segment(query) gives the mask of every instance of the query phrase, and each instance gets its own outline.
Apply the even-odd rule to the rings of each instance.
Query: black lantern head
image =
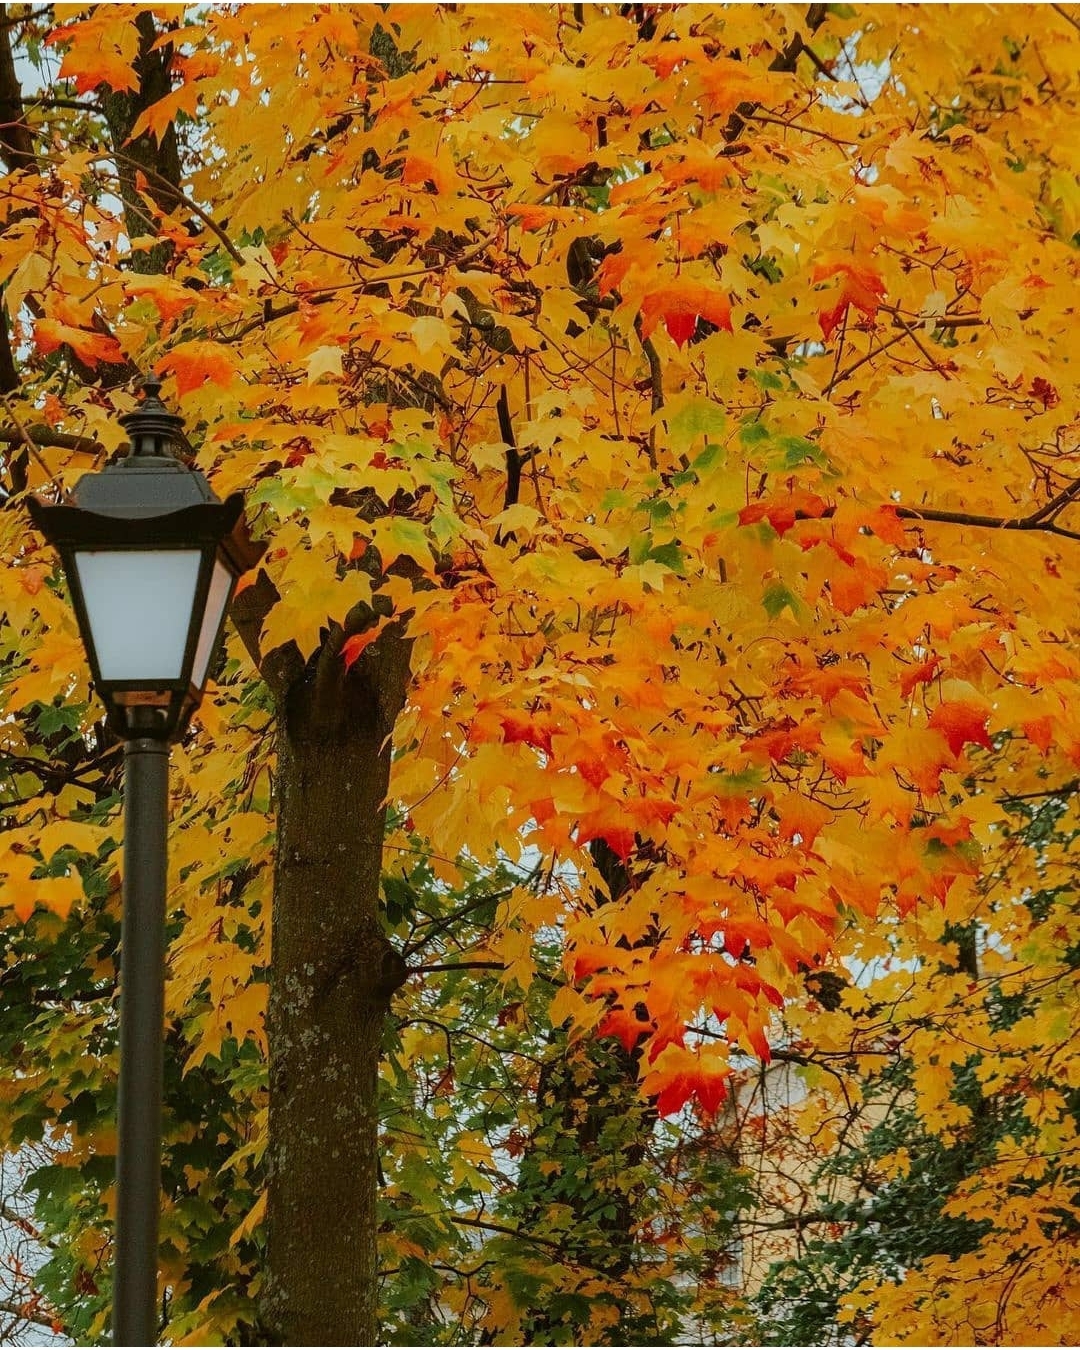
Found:
[[[237,578],[257,561],[263,549],[247,537],[240,493],[220,502],[201,473],[187,467],[177,455],[183,419],[168,411],[158,397],[161,381],[147,377],[141,407],[120,419],[130,438],[130,454],[101,472],[84,476],[74,490],[74,504],[52,505],[33,500],[28,504],[34,522],[60,554],[97,690],[106,707],[109,725],[122,737],[149,736],[164,740],[179,739],[200,702]]]

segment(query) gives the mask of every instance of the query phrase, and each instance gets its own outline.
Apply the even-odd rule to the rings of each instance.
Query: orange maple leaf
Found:
[[[879,273],[868,266],[859,266],[851,259],[830,259],[821,261],[813,270],[812,280],[815,284],[839,273],[841,280],[839,295],[834,306],[820,312],[819,321],[824,336],[827,341],[842,320],[849,306],[853,305],[868,318],[873,318],[886,291],[885,285]]]
[[[728,332],[732,332],[730,297],[724,292],[710,288],[691,278],[679,278],[645,293],[640,307],[642,338],[648,337],[662,318],[673,341],[681,348],[694,333],[699,317]]]
[[[161,318],[168,321],[177,317],[195,304],[198,298],[197,293],[169,276],[152,276],[150,277],[134,277],[126,286],[128,293],[136,300],[147,298],[155,305]]]
[[[232,384],[238,368],[237,359],[231,349],[215,342],[198,340],[176,345],[155,367],[158,373],[175,372],[178,392],[181,396],[201,387],[208,380],[221,387],[227,387]]]
[[[502,731],[502,739],[505,744],[523,743],[542,750],[550,756],[552,749],[552,729],[538,720],[536,716],[509,710],[500,720]]]
[[[194,116],[198,105],[199,91],[194,82],[182,84],[148,107],[136,120],[130,133],[130,139],[135,140],[148,130],[159,143],[175,120],[178,111],[182,111],[189,116]]]
[[[909,667],[900,677],[900,689],[902,697],[907,699],[917,684],[928,683],[933,679],[938,668],[941,664],[941,656],[933,655],[925,661],[913,667]]]
[[[60,320],[46,316],[38,319],[35,324],[35,344],[41,353],[49,353],[64,345],[69,346],[79,360],[90,366],[96,366],[100,360],[112,364],[123,364],[125,359],[117,339],[112,335],[75,327]]]
[[[1022,729],[1027,739],[1034,744],[1045,754],[1049,749],[1057,723],[1052,717],[1045,716],[1022,723]]]
[[[989,749],[994,748],[987,729],[990,710],[988,706],[980,702],[945,701],[939,705],[929,719],[929,727],[940,732],[945,738],[953,754],[958,755],[966,743],[974,743]]]
[[[692,1099],[696,1098],[703,1112],[709,1115],[714,1115],[727,1097],[727,1082],[731,1072],[724,1061],[703,1058],[700,1052],[671,1043],[666,1047],[656,1063],[646,1076],[643,1084],[646,1090],[656,1095],[658,1115],[665,1116],[673,1115]]]
[[[597,1027],[597,1034],[602,1035],[613,1035],[617,1037],[628,1052],[632,1052],[639,1043],[643,1035],[648,1035],[653,1028],[650,1022],[639,1019],[634,1010],[629,1010],[621,1006],[617,1006],[609,1011]]]
[[[829,594],[833,603],[842,614],[849,615],[858,609],[871,603],[883,586],[887,584],[887,575],[882,568],[873,566],[860,557],[855,557],[847,568],[837,570],[829,579]]]
[[[750,525],[766,518],[776,533],[782,537],[800,518],[820,518],[827,509],[827,503],[819,495],[802,491],[793,491],[780,501],[753,503],[741,509],[738,517],[740,525]]]
[[[607,968],[613,959],[612,949],[604,943],[579,943],[574,950],[573,978],[578,982]]]
[[[106,15],[88,19],[55,29],[46,36],[44,45],[49,46],[64,42],[72,43],[63,58],[59,73],[60,79],[74,79],[76,93],[80,95],[95,90],[99,85],[106,84],[115,92],[125,91],[138,92],[140,81],[132,66],[137,50],[131,45],[130,36],[135,31],[133,26]],[[130,51],[122,51],[116,40],[117,36],[127,37]]]
[[[581,847],[597,838],[603,839],[618,857],[625,861],[634,850],[636,843],[636,834],[633,824],[628,821],[619,804],[611,803],[581,816],[577,830],[577,842]]]
[[[791,840],[798,836],[804,848],[811,849],[818,834],[834,818],[831,808],[798,793],[791,793],[773,803],[780,817],[779,835],[782,839]]]
[[[346,669],[351,669],[366,648],[376,641],[385,626],[385,621],[363,632],[350,637],[342,644],[341,653]]]

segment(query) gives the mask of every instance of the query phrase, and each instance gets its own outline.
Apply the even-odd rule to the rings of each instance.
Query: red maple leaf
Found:
[[[841,286],[835,305],[819,313],[819,321],[825,340],[829,339],[842,320],[849,306],[853,305],[868,318],[873,318],[886,291],[885,284],[877,271],[848,259],[831,259],[820,262],[813,270],[812,281],[817,283],[837,274],[841,275]]]
[[[640,312],[642,337],[647,338],[662,319],[672,340],[680,347],[693,335],[699,317],[728,332],[732,331],[730,299],[726,293],[709,287],[693,279],[682,277],[646,293],[643,298]]]
[[[944,701],[937,707],[928,722],[929,727],[940,732],[946,740],[953,754],[958,755],[966,743],[974,743],[989,749],[994,748],[986,727],[990,709],[981,703],[972,703],[956,701]]]

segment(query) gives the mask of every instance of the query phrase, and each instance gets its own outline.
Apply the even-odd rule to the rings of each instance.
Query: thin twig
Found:
[[[46,98],[39,95],[21,96],[17,100],[23,107],[34,108],[59,108],[78,111],[95,112],[100,112],[100,106],[96,103],[85,103],[74,100],[50,97]]]
[[[411,975],[426,973],[437,973],[481,969],[506,970],[505,963],[497,961],[475,961],[467,962],[419,965],[407,967],[406,974]]]
[[[7,394],[0,392],[0,397],[18,433],[18,442],[22,444],[41,469],[49,482],[56,484],[55,476],[46,464],[39,451],[37,446],[24,425],[15,411]]]
[[[786,120],[773,115],[757,111],[750,114],[750,120],[762,123],[777,125],[787,129],[818,137],[842,147],[857,147],[858,142],[837,137],[832,134],[816,128],[804,125],[794,120]]]
[[[801,48],[801,54],[805,55],[811,62],[812,65],[827,79],[831,81],[837,81],[838,77],[822,60],[811,47],[804,42]]]
[[[836,387],[847,379],[862,366],[901,341],[906,337],[906,333],[899,333],[878,347],[873,348],[842,371],[835,372],[823,392],[823,397],[828,398]]]
[[[155,182],[164,191],[175,197],[177,201],[203,222],[207,227],[221,242],[234,261],[241,265],[246,261],[224,230],[205,209],[200,206],[167,178],[148,166],[123,153],[110,151],[97,157],[103,159],[122,161],[134,167],[149,180]]]
[[[1042,507],[1026,518],[1033,523],[1052,518],[1058,514],[1066,505],[1075,500],[1080,492],[1080,478],[1057,494]]]
[[[448,915],[430,919],[428,923],[417,925],[417,928],[430,929],[418,939],[414,936],[404,946],[402,953],[406,958],[428,944],[445,931],[454,926],[469,913],[488,904],[496,903],[512,894],[512,889],[504,889],[496,892],[484,894]]]
[[[917,331],[902,318],[897,311],[886,306],[881,306],[893,314],[894,321],[903,329],[924,357],[944,379],[952,379],[949,373],[926,348],[918,335]]]

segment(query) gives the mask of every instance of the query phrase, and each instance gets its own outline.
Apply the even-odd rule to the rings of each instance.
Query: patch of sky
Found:
[[[836,83],[855,84],[857,93],[828,93],[829,82],[825,76],[821,77],[824,87],[821,97],[822,105],[846,115],[860,116],[876,99],[892,76],[891,60],[887,57],[880,62],[858,60],[858,45],[862,34],[861,30],[846,39],[831,66]]]
[[[0,1344],[7,1346],[66,1346],[75,1344],[51,1329],[51,1320],[44,1305],[35,1303],[32,1293],[33,1274],[49,1259],[48,1247],[36,1235],[34,1220],[34,1194],[27,1186],[27,1175],[52,1159],[46,1145],[27,1144],[13,1154],[0,1155]]]

